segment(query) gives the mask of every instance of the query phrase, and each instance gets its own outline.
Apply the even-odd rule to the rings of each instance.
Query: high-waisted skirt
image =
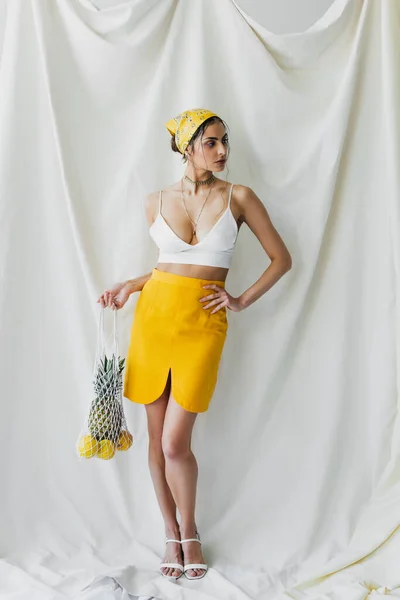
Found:
[[[207,410],[217,382],[220,359],[227,334],[228,325],[225,306],[211,314],[215,307],[203,308],[209,301],[199,302],[200,298],[213,294],[213,289],[205,289],[201,286],[213,283],[223,288],[226,282],[215,280],[208,280],[189,277],[166,272],[154,268],[151,277],[145,284],[140,293],[135,309],[125,367],[124,386],[124,396],[131,401],[142,404],[148,404],[159,398],[164,391],[171,369],[171,393],[176,402],[188,411],[199,413]]]

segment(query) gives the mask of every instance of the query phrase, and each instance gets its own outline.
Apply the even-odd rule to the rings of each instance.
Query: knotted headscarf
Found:
[[[175,135],[176,145],[183,155],[191,139],[198,128],[205,120],[213,116],[219,116],[214,113],[206,109],[192,109],[183,112],[166,123],[166,127],[172,136]]]

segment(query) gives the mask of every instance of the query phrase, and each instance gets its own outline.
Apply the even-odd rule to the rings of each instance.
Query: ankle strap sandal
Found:
[[[182,575],[184,571],[184,567],[179,563],[170,563],[166,562],[168,563],[161,563],[159,568],[162,575],[168,579],[172,579],[176,580],[180,578]],[[176,569],[182,572],[177,576],[173,575],[167,575],[163,573],[162,568],[169,568]],[[180,540],[170,539],[166,538],[165,543],[171,542],[175,542],[180,544],[181,542]]]
[[[208,569],[208,565],[204,563],[193,563],[189,564],[185,564],[183,571],[187,579],[199,579],[203,578],[206,574]],[[194,576],[188,575],[187,571],[191,569],[203,569],[204,573],[200,575]],[[181,540],[181,544],[188,542],[193,541],[197,542],[201,544],[200,536],[196,531],[196,538],[189,538]]]

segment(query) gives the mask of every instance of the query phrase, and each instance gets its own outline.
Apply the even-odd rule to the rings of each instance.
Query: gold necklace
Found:
[[[194,185],[204,185],[209,183],[215,179],[215,177],[213,173],[212,174],[209,178],[205,180],[201,180],[195,181],[191,180],[185,173],[184,178]]]
[[[183,187],[183,177],[181,180],[181,193],[184,206],[186,213],[190,220],[194,225],[192,236],[189,243],[190,244],[194,237],[196,233],[197,224],[201,215],[205,205],[209,197],[211,192],[212,187],[211,185],[206,199],[195,222],[193,221],[188,212],[187,209],[184,198]]]

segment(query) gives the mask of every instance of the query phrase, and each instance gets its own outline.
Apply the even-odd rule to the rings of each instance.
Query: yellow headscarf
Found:
[[[183,155],[190,141],[198,127],[207,119],[213,116],[219,116],[214,113],[206,109],[192,109],[183,112],[166,123],[166,127],[171,134],[171,135],[175,135],[176,145]]]

